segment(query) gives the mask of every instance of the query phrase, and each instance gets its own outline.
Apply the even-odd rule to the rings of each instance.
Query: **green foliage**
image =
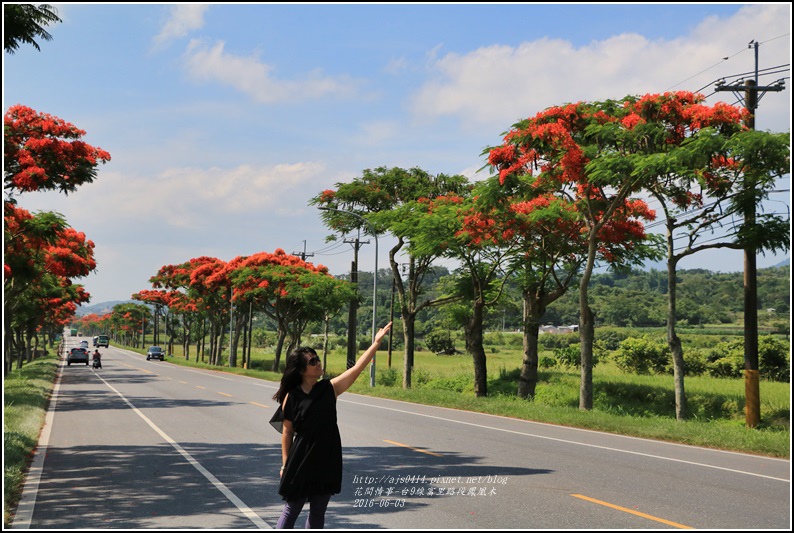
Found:
[[[790,382],[790,345],[782,340],[769,336],[761,336],[758,342],[759,370],[761,378],[776,381]],[[737,378],[742,377],[745,365],[744,360],[744,340],[740,338],[731,341],[719,343],[709,353],[707,357],[709,374],[714,377],[730,377]]]
[[[790,382],[790,344],[780,339],[769,336],[764,336],[759,339],[758,347],[759,355],[759,370],[762,377],[773,381]]]
[[[400,375],[396,368],[387,368],[385,369],[378,369],[377,374],[377,384],[383,386],[389,387],[393,387],[399,384],[400,380]]]
[[[707,373],[709,365],[708,364],[708,351],[700,349],[691,349],[684,351],[684,358],[685,376],[700,376]],[[672,360],[669,369],[669,373],[672,374],[673,372]]]
[[[438,354],[450,355],[456,353],[455,345],[450,333],[449,330],[434,330],[424,336],[424,343],[431,352]]]
[[[579,342],[579,335],[576,333],[566,333],[564,334],[543,334],[539,336],[538,341],[539,347],[544,349],[551,350],[568,347]]]
[[[605,327],[596,329],[595,334],[596,340],[601,341],[605,349],[610,350],[617,350],[621,342],[629,337],[629,333],[623,328],[615,328]]]
[[[35,39],[40,38],[46,41],[52,41],[52,36],[43,27],[62,20],[57,15],[57,11],[54,7],[47,4],[36,5],[32,4],[7,4],[3,3],[4,23],[3,27],[5,51],[11,54],[15,53],[21,43],[26,43],[31,45],[40,52],[40,48]]]
[[[569,367],[579,368],[581,361],[580,350],[578,344],[576,345],[569,345],[564,347],[558,348],[554,350],[554,356],[560,366],[571,368]]]
[[[644,335],[639,338],[628,338],[621,342],[618,348],[612,355],[617,367],[626,372],[639,374],[664,373],[670,359],[670,354],[667,346]]]

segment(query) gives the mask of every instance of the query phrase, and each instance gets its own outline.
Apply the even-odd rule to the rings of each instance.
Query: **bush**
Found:
[[[435,330],[425,335],[424,342],[428,349],[434,353],[449,355],[456,353],[456,350],[449,331]]]
[[[618,349],[621,342],[628,338],[629,334],[624,330],[604,327],[605,328],[599,328],[595,330],[595,338],[603,343],[604,347],[608,350],[612,351]]]
[[[787,343],[782,340],[769,336],[764,336],[759,339],[758,352],[759,350],[759,365],[760,375],[766,379],[782,382],[790,382],[790,363],[789,359],[790,349],[790,343]]]
[[[557,360],[553,358],[546,356],[540,356],[538,364],[539,368],[545,368],[543,369],[551,368],[557,365]]]
[[[744,343],[743,339],[734,339],[736,340],[718,343],[707,355],[708,372],[711,377],[728,377],[732,378],[741,377],[744,366]]]
[[[547,350],[552,350],[560,348],[564,348],[579,342],[579,337],[578,333],[554,334],[547,333],[539,335],[538,345]]]
[[[613,354],[613,358],[617,366],[624,371],[639,374],[664,373],[670,359],[670,353],[667,346],[651,339],[645,335],[639,338],[628,338],[621,342],[618,349]]]
[[[485,333],[483,336],[483,345],[489,346],[500,345],[504,345],[505,341],[504,336],[501,332],[494,332],[490,333]]]
[[[386,370],[377,370],[377,384],[388,387],[393,387],[397,384],[401,377],[398,371],[394,368],[387,368]]]
[[[701,376],[707,372],[708,368],[707,352],[703,350],[690,350],[684,352],[684,356],[685,376]],[[670,365],[670,373],[673,374],[673,366],[671,360]]]
[[[571,345],[559,348],[554,350],[553,352],[558,364],[562,366],[569,367],[579,368],[581,361],[581,357],[580,350],[578,345]]]

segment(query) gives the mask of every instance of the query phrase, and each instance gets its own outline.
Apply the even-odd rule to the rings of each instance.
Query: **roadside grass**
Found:
[[[4,380],[4,526],[8,525],[20,497],[28,469],[38,442],[39,435],[42,429],[57,372],[58,358],[53,355],[34,360],[20,369],[14,369]]]

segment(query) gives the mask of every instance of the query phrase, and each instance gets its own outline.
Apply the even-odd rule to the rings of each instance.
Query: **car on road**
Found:
[[[98,335],[95,342],[95,346],[100,347],[109,347],[109,336],[107,335]]]
[[[83,362],[87,366],[89,363],[89,354],[87,349],[81,347],[77,348],[73,348],[71,349],[67,358],[67,366],[69,366],[73,363]]]
[[[88,341],[84,340],[82,341],[80,341],[80,347],[85,349],[88,350],[89,346],[89,345]]]
[[[165,352],[163,351],[162,347],[156,346],[152,346],[148,349],[146,358],[147,360],[154,359],[164,360],[165,356]]]

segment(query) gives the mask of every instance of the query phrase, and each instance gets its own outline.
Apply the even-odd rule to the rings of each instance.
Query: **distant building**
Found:
[[[540,327],[539,333],[541,334],[545,333],[554,334],[562,334],[573,333],[578,331],[578,325],[559,326],[549,325],[545,325]]]

